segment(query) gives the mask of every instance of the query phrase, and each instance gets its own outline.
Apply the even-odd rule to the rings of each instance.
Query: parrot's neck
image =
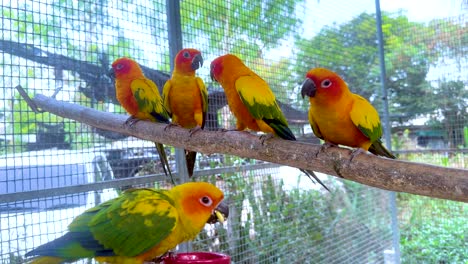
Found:
[[[235,66],[233,65],[229,67],[224,67],[223,72],[223,74],[220,74],[219,82],[223,87],[224,85],[225,84],[230,84],[234,85],[234,84],[239,77],[243,76],[256,75],[250,69],[243,65]]]
[[[352,103],[352,95],[349,89],[342,89],[332,93],[322,94],[318,94],[310,100],[314,105],[319,106],[322,108],[326,108],[330,107],[335,108],[345,108],[350,104]]]
[[[191,69],[186,69],[187,67],[180,66],[176,66],[172,74],[173,79],[175,77],[193,76],[195,76],[195,71],[193,70],[189,67]]]

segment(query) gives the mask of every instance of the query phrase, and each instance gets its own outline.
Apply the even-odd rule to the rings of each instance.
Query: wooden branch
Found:
[[[350,163],[350,149],[332,147],[322,151],[320,145],[282,140],[277,138],[267,139],[262,146],[258,136],[249,133],[243,132],[199,131],[190,136],[189,131],[182,128],[173,126],[165,130],[166,125],[143,121],[135,123],[131,128],[123,125],[128,116],[98,111],[78,105],[60,101],[41,95],[36,95],[33,101],[41,109],[63,117],[72,119],[96,127],[134,136],[142,139],[159,142],[180,148],[184,148],[207,154],[212,153],[221,153],[262,160],[299,168],[312,170],[337,176],[381,189],[422,195],[439,198],[468,202],[468,170],[449,168],[417,163],[388,159],[365,153],[357,155]]]

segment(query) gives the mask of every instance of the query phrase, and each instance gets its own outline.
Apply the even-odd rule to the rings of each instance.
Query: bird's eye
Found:
[[[207,206],[207,207],[212,205],[213,202],[211,198],[207,196],[202,196],[204,197],[200,198],[200,203],[205,206]]]
[[[119,63],[119,64],[116,65],[116,69],[119,70],[121,70],[124,66],[124,65]]]
[[[329,88],[330,87],[332,83],[329,79],[326,79],[321,82],[321,87],[325,88]]]
[[[188,58],[190,58],[190,53],[187,51],[186,50],[183,54],[183,57]]]

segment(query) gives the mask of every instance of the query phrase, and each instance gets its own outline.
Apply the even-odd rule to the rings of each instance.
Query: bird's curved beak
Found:
[[[215,209],[213,213],[208,220],[207,223],[214,224],[218,222],[223,223],[228,218],[229,214],[229,208],[227,204],[223,200]]]
[[[311,79],[307,78],[306,78],[302,85],[301,94],[303,98],[306,96],[310,97],[314,97],[316,93],[316,89],[317,91],[315,84]]]
[[[217,67],[216,65],[212,63],[210,66],[210,76],[212,81],[218,82],[218,81],[215,76],[214,71],[215,73],[215,67]]]
[[[111,79],[115,79],[116,75],[115,77],[115,72],[113,68],[110,68],[109,72],[108,70],[108,75]]]
[[[196,54],[192,60],[191,67],[194,70],[196,70],[203,66],[203,59],[201,55],[202,54]]]
[[[214,70],[214,66],[212,65],[211,64],[210,71],[210,76],[212,81],[216,81],[213,70]]]

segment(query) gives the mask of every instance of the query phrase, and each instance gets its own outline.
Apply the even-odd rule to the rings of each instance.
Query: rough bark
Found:
[[[468,202],[468,170],[449,168],[411,162],[388,159],[365,153],[359,154],[350,161],[351,150],[343,148],[333,147],[322,150],[320,145],[301,142],[294,142],[273,138],[265,140],[263,144],[258,136],[244,132],[200,131],[190,136],[189,131],[180,127],[172,126],[166,129],[166,125],[142,121],[136,123],[131,127],[123,125],[128,116],[102,112],[75,104],[60,101],[37,94],[33,101],[40,109],[96,127],[134,136],[142,139],[155,141],[181,148],[188,149],[208,154],[213,153],[221,153],[267,161],[299,168],[312,170],[340,177],[367,185],[387,190],[416,194],[439,198]]]

